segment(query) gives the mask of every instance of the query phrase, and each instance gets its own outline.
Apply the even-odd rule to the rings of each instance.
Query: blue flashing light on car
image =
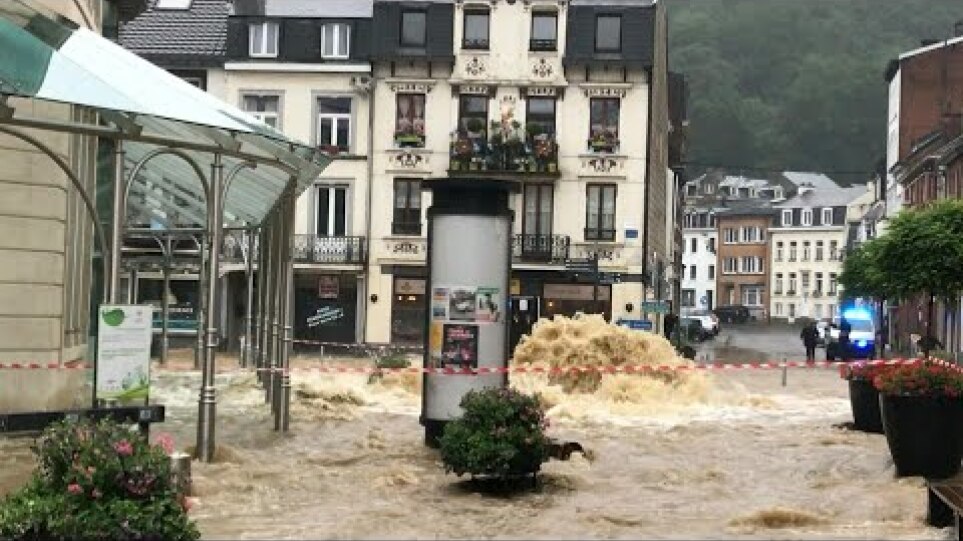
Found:
[[[867,347],[868,343],[868,341],[866,340],[859,340],[857,341],[856,342],[856,346],[859,348],[863,348]]]
[[[850,320],[871,320],[872,317],[869,311],[865,309],[853,308],[843,312],[843,318]]]

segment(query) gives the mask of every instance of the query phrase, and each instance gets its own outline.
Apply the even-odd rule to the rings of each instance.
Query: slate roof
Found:
[[[167,68],[190,67],[212,67],[222,65],[225,54],[225,45],[227,34],[228,0],[193,0],[188,10],[155,9],[156,0],[151,0],[147,10],[132,20],[120,26],[118,41],[123,47],[160,66]]]
[[[866,185],[856,185],[851,187],[830,189],[816,189],[799,194],[775,206],[781,208],[824,207],[845,206],[866,193],[867,189]]]
[[[373,13],[373,0],[244,0],[235,2],[232,15],[245,16],[261,16],[287,18],[371,18]]]
[[[786,171],[781,174],[798,187],[809,183],[815,190],[832,190],[840,187],[833,179],[821,173],[807,172],[798,172]]]

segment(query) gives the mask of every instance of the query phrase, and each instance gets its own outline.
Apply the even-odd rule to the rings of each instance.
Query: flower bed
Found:
[[[97,423],[84,420],[77,423],[63,422],[49,427],[33,447],[39,466],[25,487],[0,502],[0,539],[195,540],[201,536],[187,515],[188,504],[184,495],[177,492],[171,473],[169,454],[173,449],[173,442],[164,436],[152,445],[145,438],[108,419]]]

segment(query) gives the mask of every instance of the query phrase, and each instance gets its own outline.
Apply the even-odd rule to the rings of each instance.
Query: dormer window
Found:
[[[706,185],[705,183],[704,190],[705,194],[712,194],[713,192],[713,186],[711,183],[707,183]]]
[[[787,227],[792,225],[793,213],[791,209],[787,209],[782,211],[782,226]]]
[[[823,208],[822,211],[822,222],[821,220],[822,225],[833,225],[833,208]]]
[[[323,58],[332,59],[346,59],[349,55],[350,31],[350,25],[343,23],[329,23],[323,25],[321,29],[321,54]]]
[[[249,25],[249,53],[251,57],[266,57],[273,58],[278,56],[278,24],[273,22],[263,22]]]
[[[184,10],[189,9],[192,2],[192,0],[157,0],[157,2],[153,9],[157,9]]]
[[[421,10],[402,11],[400,45],[406,47],[414,47],[423,48],[426,44],[426,32],[427,26],[426,21],[427,15],[425,11]]]
[[[801,222],[803,226],[808,226],[812,225],[813,217],[813,213],[812,209],[803,209],[801,213]]]
[[[599,15],[596,19],[596,29],[595,46],[596,52],[621,52],[621,38],[622,20],[620,15]]]

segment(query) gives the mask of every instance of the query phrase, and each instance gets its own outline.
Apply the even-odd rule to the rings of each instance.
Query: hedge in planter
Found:
[[[930,478],[947,478],[959,472],[963,449],[963,376],[958,368],[933,361],[918,361],[884,371],[875,377],[874,384],[880,393],[881,416],[888,445],[896,467],[897,476],[924,476]]]
[[[464,412],[462,417],[448,424],[440,440],[441,456],[447,471],[460,476],[468,473],[474,478],[487,478],[503,482],[537,473],[542,463],[548,460],[549,440],[543,431],[549,426],[538,397],[524,394],[512,389],[487,389],[480,391],[470,391],[463,398],[460,404]]]
[[[854,420],[854,426],[857,430],[880,434],[884,433],[880,410],[879,392],[873,384],[876,377],[892,367],[891,365],[873,364],[862,362],[844,364],[841,368],[841,377],[848,381],[850,401]]]
[[[96,423],[85,420],[76,423],[65,422],[50,426],[33,448],[39,466],[25,487],[0,502],[0,539],[50,540],[197,540],[201,535],[188,517],[186,499],[177,493],[172,479],[168,453],[172,444],[166,440],[153,446],[143,437],[112,421],[106,420]]]

